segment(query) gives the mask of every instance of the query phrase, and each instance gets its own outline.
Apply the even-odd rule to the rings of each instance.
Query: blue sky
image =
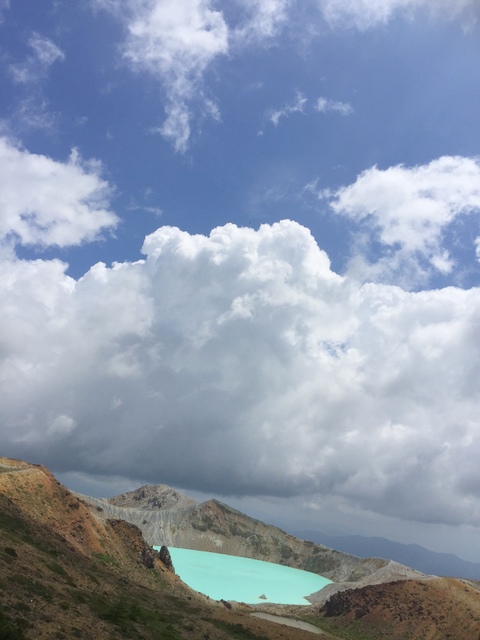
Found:
[[[3,409],[0,439],[4,453],[48,464],[71,487],[112,494],[145,482],[171,484],[202,496],[216,495],[257,515],[337,531],[384,534],[463,554],[478,560],[479,500],[478,354],[480,226],[480,17],[475,0],[470,0],[399,0],[269,0],[175,0],[91,0],[87,2],[0,2],[0,234]]]

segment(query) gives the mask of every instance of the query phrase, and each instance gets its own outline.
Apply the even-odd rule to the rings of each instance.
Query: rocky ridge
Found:
[[[117,496],[107,499],[111,505],[127,508],[140,508],[146,510],[162,510],[164,509],[190,507],[199,503],[197,501],[169,486],[161,484],[159,485],[145,485],[133,491],[121,494]]]

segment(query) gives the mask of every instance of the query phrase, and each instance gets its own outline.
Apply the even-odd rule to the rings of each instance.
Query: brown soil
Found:
[[[346,628],[358,630],[359,636],[372,639],[383,638],[438,640],[450,638],[452,640],[478,640],[480,636],[480,594],[479,585],[472,582],[450,578],[432,578],[424,580],[414,580],[394,582],[341,592],[333,595],[319,613],[327,621],[331,624],[331,629],[341,630]]]

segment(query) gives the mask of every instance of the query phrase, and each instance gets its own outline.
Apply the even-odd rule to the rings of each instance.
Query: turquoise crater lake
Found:
[[[216,600],[222,599],[251,604],[270,603],[304,605],[310,604],[305,597],[321,589],[332,582],[328,579],[313,573],[276,564],[242,557],[187,549],[168,547],[177,575],[193,589]],[[161,547],[154,547],[157,551]]]

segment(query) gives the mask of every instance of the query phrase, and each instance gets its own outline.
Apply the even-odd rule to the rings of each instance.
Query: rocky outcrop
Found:
[[[363,564],[358,567],[359,571],[354,571],[348,580],[344,581],[334,582],[328,585],[319,591],[309,595],[307,599],[312,603],[322,605],[329,601],[333,595],[349,590],[362,588],[368,586],[379,585],[400,580],[419,579],[428,579],[428,577],[410,568],[400,564],[394,561],[372,558],[365,560]]]
[[[106,521],[110,528],[115,530],[116,535],[123,541],[125,545],[133,549],[137,554],[138,562],[149,569],[154,569],[156,560],[161,560],[159,553],[153,549],[150,545],[146,543],[142,536],[140,529],[135,525],[122,520],[110,519]]]
[[[166,485],[145,485],[131,492],[125,493],[108,499],[108,502],[113,505],[130,508],[138,508],[146,510],[159,510],[188,507],[197,504],[197,501]]]
[[[166,568],[173,572],[174,572],[174,568],[170,553],[168,549],[165,545],[163,545],[160,550],[159,555],[159,557],[162,562],[165,566]]]

